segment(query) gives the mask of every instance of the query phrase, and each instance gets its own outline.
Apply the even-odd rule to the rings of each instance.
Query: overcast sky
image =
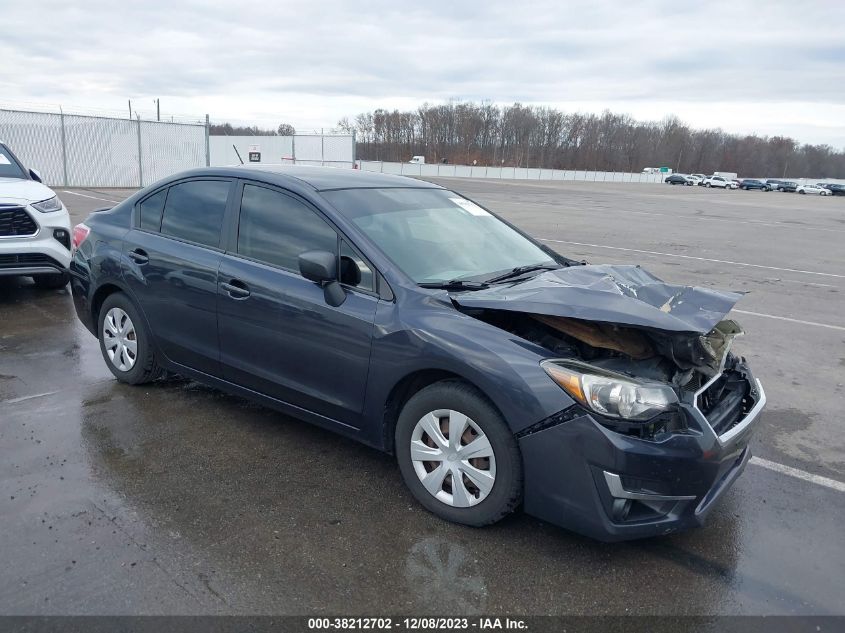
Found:
[[[333,126],[339,118],[380,107],[413,108],[422,103],[461,99],[552,105],[568,111],[617,111],[642,119],[659,119],[673,112],[695,127],[719,127],[732,132],[791,135],[802,141],[845,147],[845,3],[841,0],[789,2],[640,2],[414,1],[208,2],[177,0],[144,0],[140,2],[0,0],[0,105],[61,104],[67,108],[127,111],[127,98],[144,113],[154,113],[153,99],[160,96],[163,116],[188,115],[272,127],[285,120],[301,129]]]

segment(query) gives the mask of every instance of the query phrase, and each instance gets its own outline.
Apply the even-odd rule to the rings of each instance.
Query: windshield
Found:
[[[490,277],[517,267],[556,263],[546,252],[477,205],[452,192],[438,189],[385,188],[381,189],[353,189],[323,192],[323,196],[340,212],[353,222],[406,274],[417,283],[435,283],[453,280]]]
[[[19,166],[16,160],[6,148],[0,145],[0,177],[15,178],[26,178],[25,174]]]

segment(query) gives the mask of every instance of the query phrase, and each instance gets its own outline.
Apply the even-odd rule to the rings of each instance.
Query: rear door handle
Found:
[[[129,257],[138,264],[141,265],[145,264],[149,262],[149,258],[146,252],[142,249],[138,248],[133,250],[128,253]]]
[[[248,298],[250,295],[250,291],[247,285],[239,280],[233,279],[228,282],[221,282],[220,287],[228,293],[231,298],[238,300],[242,300]]]

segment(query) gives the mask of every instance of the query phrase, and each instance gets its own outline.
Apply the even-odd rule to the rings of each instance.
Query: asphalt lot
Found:
[[[845,199],[654,185],[474,181],[446,178],[439,182],[487,205],[566,255],[595,262],[639,263],[666,280],[747,291],[734,316],[748,331],[734,348],[748,357],[765,386],[770,403],[752,447],[757,458],[722,501],[704,529],[657,539],[612,545],[596,543],[519,514],[483,531],[444,523],[419,508],[405,490],[392,458],[274,412],[188,381],[172,380],[136,388],[119,385],[104,366],[96,340],[76,321],[68,291],[40,292],[25,281],[0,280],[0,528],[3,537],[0,579],[0,614],[194,614],[198,613],[391,614],[844,614],[845,443],[842,416],[845,382]],[[58,190],[75,221],[129,191]]]

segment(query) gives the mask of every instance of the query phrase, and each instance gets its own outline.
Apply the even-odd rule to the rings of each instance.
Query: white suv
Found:
[[[31,276],[36,285],[42,288],[63,288],[69,280],[67,270],[71,259],[71,231],[68,211],[53,191],[41,183],[38,172],[26,168],[5,144],[0,141],[0,276]]]
[[[738,189],[738,184],[732,180],[729,180],[721,176],[710,176],[704,180],[704,186],[709,188],[710,187],[718,187],[726,189]]]

